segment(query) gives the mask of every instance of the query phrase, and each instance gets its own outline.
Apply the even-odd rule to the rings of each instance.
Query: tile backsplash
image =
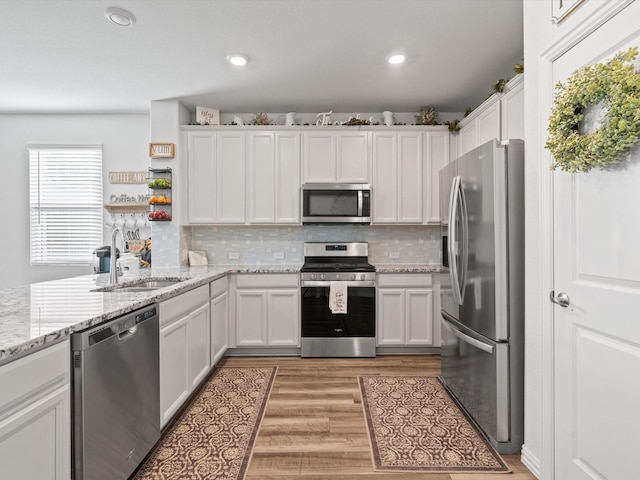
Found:
[[[182,227],[180,246],[180,265],[188,265],[188,250],[205,250],[210,264],[219,265],[242,264],[252,265],[299,264],[304,263],[303,242],[335,242],[360,241],[369,243],[369,261],[374,264],[424,264],[441,265],[440,246],[440,226],[367,226],[349,225],[341,226],[327,225],[325,226],[224,226]]]

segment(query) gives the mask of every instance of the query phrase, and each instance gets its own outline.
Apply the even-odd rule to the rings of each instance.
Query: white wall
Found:
[[[142,171],[148,169],[149,114],[113,114],[109,115],[0,115],[0,203],[2,214],[0,232],[0,288],[37,282],[90,273],[92,269],[88,266],[80,267],[31,266],[29,255],[29,197],[27,144],[103,144],[103,171],[105,175],[104,195],[107,200],[111,193],[124,193],[122,185],[110,186],[106,173],[110,171]],[[135,185],[135,192],[147,193],[146,186]]]

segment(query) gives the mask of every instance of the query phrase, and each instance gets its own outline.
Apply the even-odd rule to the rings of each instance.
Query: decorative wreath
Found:
[[[640,75],[636,73],[633,62],[638,54],[638,47],[633,47],[625,52],[619,52],[608,62],[585,67],[575,72],[568,78],[566,86],[561,83],[556,84],[556,97],[548,128],[549,137],[545,145],[553,154],[555,161],[551,168],[558,168],[571,173],[588,171],[595,167],[603,167],[616,162],[638,141],[640,134]],[[600,121],[600,126],[595,132],[580,134],[578,128],[587,108],[600,104],[606,113]]]

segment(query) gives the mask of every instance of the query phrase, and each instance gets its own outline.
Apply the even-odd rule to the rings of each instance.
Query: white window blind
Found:
[[[103,217],[102,206],[102,146],[36,146],[28,146],[29,158],[31,253],[31,265],[74,265],[87,264],[91,262],[93,250],[102,244],[102,223]]]

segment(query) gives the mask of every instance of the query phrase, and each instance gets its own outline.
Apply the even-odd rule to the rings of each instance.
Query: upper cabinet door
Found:
[[[393,223],[397,222],[398,197],[398,173],[397,150],[397,134],[392,132],[378,132],[372,134],[373,148],[372,213],[372,223]]]
[[[337,133],[337,154],[336,177],[336,182],[355,183],[369,183],[370,179],[369,166],[369,134],[365,132],[352,133]]]
[[[303,159],[303,183],[328,183],[336,181],[336,137],[335,133],[329,132],[304,132],[303,143],[304,152]]]
[[[369,134],[365,132],[337,132],[305,132],[303,139],[304,146],[303,163],[303,183],[330,183],[334,182],[353,183],[369,183],[370,176]]]
[[[188,220],[189,224],[210,223],[216,223],[216,132],[188,132],[187,136],[188,152],[187,168],[188,174],[188,196],[187,200]]]
[[[260,133],[248,133],[248,187],[249,213],[248,224],[300,224],[300,134],[296,132],[262,132]]]
[[[245,209],[246,188],[245,181],[245,134],[234,132],[222,132],[218,134],[217,149],[217,173],[216,177],[217,193],[217,222],[231,224],[245,223],[246,216]]]
[[[440,215],[439,173],[442,168],[448,164],[450,156],[450,135],[448,131],[438,131],[425,133],[423,137],[423,142],[426,159],[424,178],[423,183],[424,217],[424,223],[437,223],[441,222]]]
[[[282,224],[301,224],[300,212],[301,196],[300,190],[301,180],[301,168],[300,133],[294,132],[277,132],[275,138],[276,142],[275,165],[275,223]]]
[[[423,204],[422,194],[423,186],[423,164],[422,133],[418,132],[398,133],[398,223],[422,223],[423,219],[423,214],[422,210]]]
[[[248,186],[249,208],[249,223],[275,223],[275,197],[276,193],[275,176],[276,166],[275,143],[275,134],[270,132],[262,133],[248,133]]]
[[[498,139],[500,142],[501,130],[500,105],[499,101],[490,105],[477,116],[477,146],[481,145],[493,139]]]
[[[524,139],[524,76],[520,75],[508,83],[509,90],[505,93],[501,99],[501,140],[504,141],[512,139]]]

